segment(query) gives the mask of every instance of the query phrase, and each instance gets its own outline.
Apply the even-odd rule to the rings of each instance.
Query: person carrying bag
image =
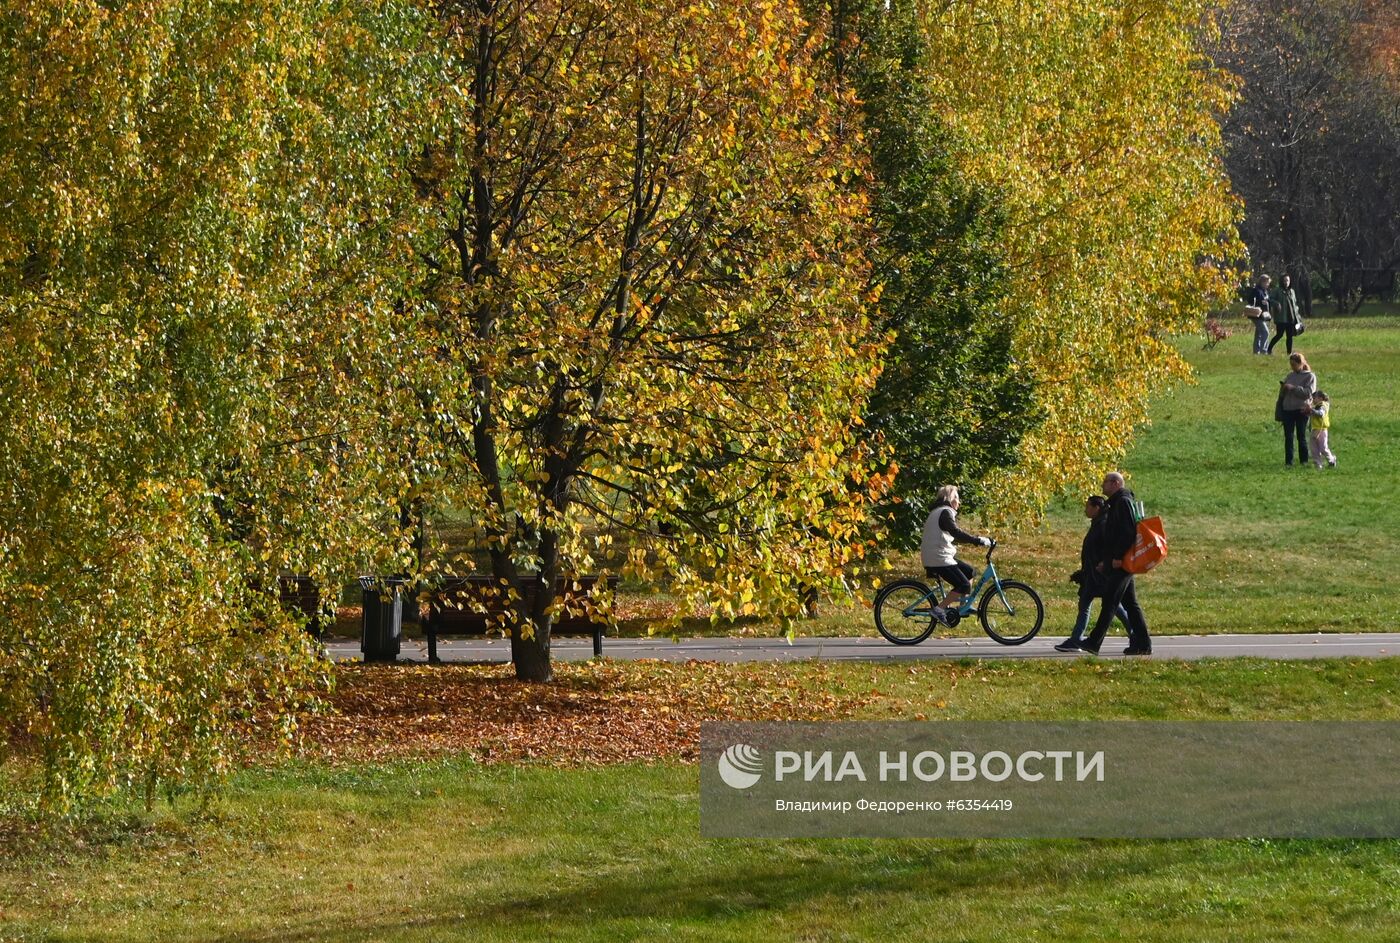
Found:
[[[1136,536],[1133,546],[1124,556],[1122,567],[1125,572],[1137,575],[1147,573],[1165,559],[1168,553],[1168,545],[1163,523],[1160,517],[1145,518],[1141,501],[1134,499],[1129,502],[1135,520]]]
[[[1284,274],[1281,279],[1282,283],[1274,306],[1276,333],[1267,346],[1267,353],[1272,354],[1274,347],[1282,340],[1286,339],[1286,348],[1289,353],[1293,354],[1293,339],[1303,332],[1295,291],[1291,286],[1291,276]]]
[[[1151,655],[1152,645],[1148,625],[1137,599],[1134,583],[1134,574],[1126,569],[1127,558],[1136,545],[1138,534],[1134,494],[1126,488],[1123,475],[1119,472],[1112,472],[1104,477],[1103,490],[1108,499],[1107,517],[1097,558],[1101,561],[1095,568],[1105,576],[1104,601],[1092,633],[1081,645],[1081,651],[1097,655],[1111,623],[1120,605],[1127,615],[1129,645],[1124,655]]]
[[[1306,359],[1301,353],[1294,352],[1290,357],[1291,372],[1280,381],[1279,398],[1276,408],[1276,419],[1283,423],[1286,466],[1292,466],[1294,461],[1294,444],[1296,440],[1299,464],[1304,466],[1309,462],[1308,433],[1312,396],[1317,390],[1317,380]]]

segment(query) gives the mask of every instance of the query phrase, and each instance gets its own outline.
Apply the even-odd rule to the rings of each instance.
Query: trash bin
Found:
[[[403,592],[405,580],[393,577],[382,579],[362,575],[359,579],[363,596],[363,608],[361,648],[365,662],[391,662],[397,659],[402,636]]]

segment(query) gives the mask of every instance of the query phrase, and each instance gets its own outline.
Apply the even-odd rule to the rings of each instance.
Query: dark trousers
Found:
[[[1086,578],[1087,585],[1081,585],[1079,592],[1077,618],[1072,630],[1069,640],[1076,642],[1081,641],[1088,626],[1091,608],[1094,601],[1103,598],[1103,588],[1101,584],[1089,582]],[[1126,611],[1120,605],[1114,615],[1121,621],[1126,629],[1129,625]],[[1103,605],[1107,606],[1109,602],[1105,601]]]
[[[1096,651],[1100,648],[1115,615],[1121,607],[1126,613],[1130,647],[1148,649],[1152,644],[1143,612],[1136,598],[1133,575],[1119,569],[1108,567],[1104,601],[1094,628],[1085,642],[1085,648]]]
[[[1267,352],[1272,353],[1274,347],[1278,342],[1286,337],[1286,346],[1287,352],[1291,354],[1293,351],[1293,341],[1296,335],[1296,325],[1291,324],[1285,325],[1276,323],[1277,332],[1268,345]]]
[[[1285,455],[1285,461],[1287,465],[1292,465],[1294,460],[1294,441],[1296,437],[1299,464],[1306,464],[1309,460],[1308,436],[1309,414],[1304,412],[1296,411],[1288,411],[1284,413],[1283,428]]]

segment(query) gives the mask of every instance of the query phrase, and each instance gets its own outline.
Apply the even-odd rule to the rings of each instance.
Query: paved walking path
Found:
[[[604,657],[624,660],[653,659],[672,661],[758,662],[815,659],[855,661],[928,660],[968,658],[1003,659],[1084,657],[1055,652],[1052,646],[1063,639],[1061,635],[1036,638],[1021,646],[1003,646],[988,639],[931,639],[917,646],[896,646],[878,638],[762,638],[604,639]],[[1400,655],[1400,633],[1366,633],[1362,634],[1308,634],[1177,636],[1155,636],[1153,658],[1194,660],[1204,658],[1241,657],[1296,659],[1340,657],[1388,657]],[[469,638],[439,640],[439,656],[446,662],[508,663],[508,641]],[[585,661],[593,655],[591,639],[557,638],[552,645],[553,658],[566,661]],[[332,639],[326,646],[336,660],[352,660],[361,657],[358,640]],[[400,661],[426,662],[426,644],[413,640],[403,640]],[[1120,659],[1127,640],[1121,636],[1109,636],[1101,652],[1104,657]]]

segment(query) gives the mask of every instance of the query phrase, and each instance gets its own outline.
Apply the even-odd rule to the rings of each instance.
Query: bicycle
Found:
[[[987,549],[985,570],[971,592],[965,595],[957,608],[947,610],[946,623],[934,619],[932,608],[947,592],[942,581],[934,577],[932,586],[915,579],[902,579],[882,587],[874,601],[875,622],[882,636],[894,644],[911,645],[923,642],[940,626],[955,627],[975,611],[982,628],[990,638],[1004,645],[1018,645],[1030,640],[1041,628],[1044,616],[1044,605],[1037,592],[1027,584],[1017,581],[1000,579],[991,557],[997,545],[994,540]]]

